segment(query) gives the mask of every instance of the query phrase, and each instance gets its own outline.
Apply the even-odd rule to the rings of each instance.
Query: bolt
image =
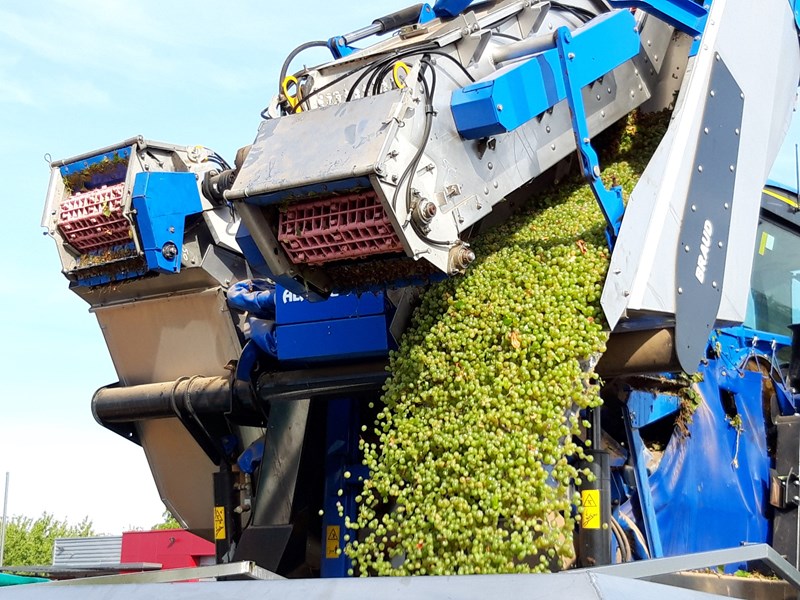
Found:
[[[419,209],[420,215],[424,221],[429,222],[437,213],[437,207],[433,202],[426,200],[420,204],[420,208]]]
[[[735,135],[738,136],[740,135],[740,131],[737,127],[735,130]]]
[[[724,203],[724,208],[726,211],[729,207],[729,204],[727,203],[728,202]]]
[[[713,97],[715,97],[715,91],[713,90],[710,91],[710,96]]]
[[[703,171],[703,166],[701,165],[699,165],[697,171],[698,169],[698,172],[702,173]]]
[[[177,256],[178,252],[177,246],[171,242],[166,242],[162,247],[161,253],[164,258],[168,260],[173,260]]]
[[[729,168],[730,171],[733,172],[735,171],[735,167],[734,165],[730,165]]]
[[[464,269],[474,261],[476,257],[475,253],[467,247],[461,246],[453,258],[453,262],[455,270],[460,270]]]
[[[690,246],[686,245],[685,246],[684,248],[686,253],[690,252]]]
[[[696,205],[692,205],[691,208],[692,211],[695,212],[696,212],[697,208]]]
[[[498,112],[502,112],[503,110],[503,105],[501,104],[497,104],[496,108]]]
[[[495,181],[493,181],[493,186],[496,190],[498,187],[498,183],[495,179]],[[480,206],[479,207],[480,209]]]
[[[704,128],[704,132],[707,136],[709,134],[709,130],[706,126],[706,128]]]
[[[555,144],[551,144],[551,150],[555,151],[556,150],[556,146]]]
[[[682,287],[679,287],[677,291],[679,295],[683,293],[683,291]]]
[[[573,60],[575,58],[575,54],[571,52],[569,53],[568,53],[567,57],[569,60]]]
[[[599,166],[597,165],[595,165],[593,169],[593,174],[597,177],[599,177],[601,172]]]
[[[490,170],[494,169],[493,168],[493,164],[492,162],[488,162],[487,164],[487,168]]]
[[[172,226],[169,227],[169,232],[171,233],[175,233],[175,228]]]

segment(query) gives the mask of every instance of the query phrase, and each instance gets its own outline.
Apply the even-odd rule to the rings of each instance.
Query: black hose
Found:
[[[281,68],[278,88],[280,93],[282,93],[282,86],[288,72],[288,70],[292,60],[300,53],[310,48],[317,47],[327,47],[327,41],[318,40],[316,41],[312,41],[302,44],[291,51],[286,58]]]

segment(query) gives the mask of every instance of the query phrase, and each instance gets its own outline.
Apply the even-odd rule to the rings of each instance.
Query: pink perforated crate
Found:
[[[294,204],[280,212],[278,239],[292,262],[296,264],[320,264],[347,259],[401,251],[402,245],[383,207],[373,191],[306,201]]]
[[[87,252],[130,242],[130,224],[122,213],[123,208],[122,204],[124,188],[124,183],[83,192],[69,196],[60,204],[57,226],[68,243],[81,252]]]

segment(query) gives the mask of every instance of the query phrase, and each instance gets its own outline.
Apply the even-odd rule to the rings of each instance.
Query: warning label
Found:
[[[340,526],[327,526],[326,531],[326,558],[330,559],[334,559],[339,557]]]
[[[214,506],[214,540],[226,540],[225,514],[225,508],[220,506]]]
[[[581,527],[587,529],[601,529],[600,490],[583,490],[581,493],[581,502],[583,508],[581,522]]]

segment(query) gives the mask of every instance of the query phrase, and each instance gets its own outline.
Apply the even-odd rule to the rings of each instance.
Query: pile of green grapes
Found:
[[[599,302],[609,259],[602,215],[588,187],[575,178],[532,200],[537,206],[482,236],[472,245],[478,258],[465,274],[433,286],[425,293],[399,348],[390,358],[390,373],[375,426],[376,444],[362,439],[364,463],[371,473],[359,498],[358,520],[348,524],[346,551],[359,575],[459,574],[549,571],[574,554],[573,535],[579,499],[569,491],[587,475],[574,465],[584,454],[585,427],[579,411],[600,405],[598,385],[585,361],[604,352],[607,335]],[[603,176],[607,183],[618,182],[628,195],[666,128],[666,116],[632,116],[614,139]]]

